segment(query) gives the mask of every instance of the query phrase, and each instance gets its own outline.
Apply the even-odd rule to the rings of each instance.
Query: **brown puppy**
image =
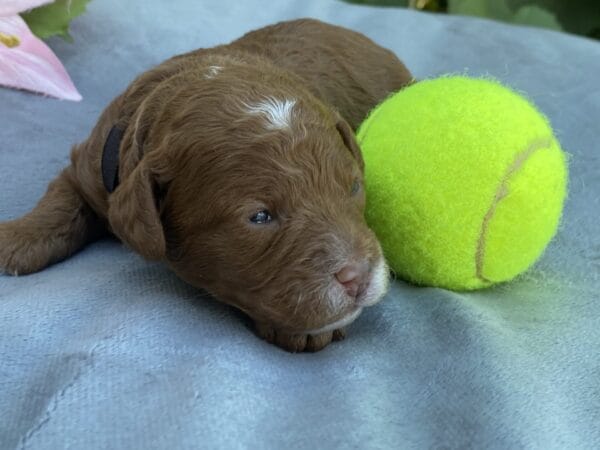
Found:
[[[291,351],[316,350],[343,336],[343,327],[354,320],[364,307],[376,303],[386,291],[388,275],[380,246],[363,218],[365,199],[362,183],[363,162],[352,132],[377,103],[412,80],[408,71],[393,54],[358,33],[312,20],[296,20],[256,30],[227,45],[191,52],[171,59],[138,77],[103,113],[88,139],[72,149],[71,164],[54,180],[34,210],[22,218],[0,224],[0,269],[15,275],[34,272],[63,259],[108,230],[145,258],[163,260],[183,279],[244,311],[255,321],[258,335]],[[111,146],[116,149],[114,161],[109,156]]]

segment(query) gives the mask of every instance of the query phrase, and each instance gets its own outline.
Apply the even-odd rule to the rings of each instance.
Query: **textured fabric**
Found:
[[[571,186],[560,231],[540,262],[521,279],[491,289],[465,294],[395,282],[384,302],[365,311],[351,328],[347,339],[315,354],[288,354],[254,337],[248,320],[232,309],[208,299],[173,276],[160,264],[147,263],[112,240],[99,241],[66,261],[37,274],[15,278],[0,275],[0,445],[1,449],[190,448],[596,448],[600,440],[600,224],[598,125],[600,121],[600,43],[537,29],[520,28],[485,21],[348,5],[333,0],[161,1],[132,2],[105,0],[91,2],[87,13],[73,23],[74,46],[56,39],[50,41],[85,99],[79,103],[55,101],[16,91],[0,90],[0,221],[16,217],[31,209],[50,181],[68,161],[69,145],[86,137],[104,106],[140,72],[176,53],[229,41],[246,31],[278,20],[311,16],[356,29],[395,51],[419,79],[450,72],[493,76],[525,93],[548,115],[564,148],[570,153]]]

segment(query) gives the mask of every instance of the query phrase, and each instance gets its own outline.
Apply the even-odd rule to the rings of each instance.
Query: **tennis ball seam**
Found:
[[[493,281],[485,277],[483,273],[483,266],[485,259],[485,250],[489,226],[493,218],[498,205],[508,194],[508,184],[512,176],[516,174],[533,154],[540,149],[549,148],[552,143],[552,138],[537,138],[530,143],[527,147],[516,155],[513,162],[506,171],[496,191],[492,202],[483,219],[480,233],[478,238],[475,256],[476,274],[476,278],[486,283],[493,283]]]

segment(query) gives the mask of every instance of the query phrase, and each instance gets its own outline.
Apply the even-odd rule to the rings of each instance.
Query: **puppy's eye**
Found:
[[[359,180],[357,179],[355,179],[352,184],[351,191],[351,195],[356,195],[360,191],[361,185]]]
[[[272,216],[268,210],[261,210],[256,213],[250,217],[249,221],[255,224],[265,224],[269,223],[273,220]]]

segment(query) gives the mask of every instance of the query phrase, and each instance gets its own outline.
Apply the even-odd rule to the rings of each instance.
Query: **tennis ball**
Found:
[[[567,180],[566,158],[546,118],[526,99],[495,81],[457,76],[420,81],[392,95],[372,111],[357,132],[366,165],[367,221],[379,238],[391,268],[401,277],[417,284],[441,287],[454,290],[472,290],[509,280],[526,270],[538,259],[557,230],[566,194]]]

